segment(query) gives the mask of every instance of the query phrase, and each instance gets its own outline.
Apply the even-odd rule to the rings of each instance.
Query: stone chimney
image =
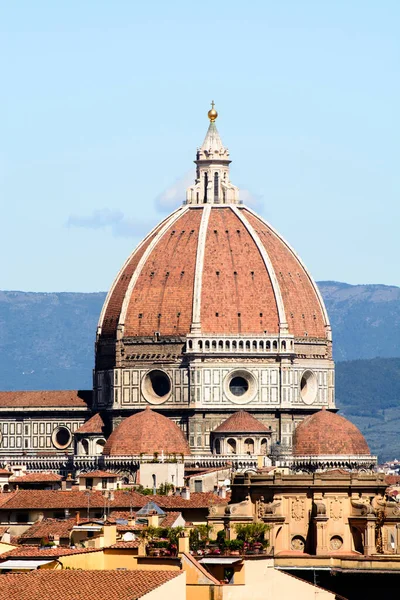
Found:
[[[116,525],[107,524],[104,524],[103,529],[104,542],[103,545],[104,547],[108,547],[115,544],[116,542],[117,534],[117,530]]]
[[[188,500],[190,500],[190,491],[189,487],[185,487],[182,489],[181,496],[182,498]]]
[[[227,493],[226,486],[221,486],[218,491],[218,496],[223,499],[226,499]]]
[[[79,525],[80,523],[80,513],[78,510],[76,513],[76,525]]]
[[[73,480],[71,476],[71,473],[69,473],[67,478],[61,482],[61,487],[62,491],[70,491],[72,490]]]
[[[189,553],[190,549],[189,540],[189,536],[187,532],[186,533],[185,531],[183,536],[179,538],[178,543],[178,553],[180,554],[185,553]]]

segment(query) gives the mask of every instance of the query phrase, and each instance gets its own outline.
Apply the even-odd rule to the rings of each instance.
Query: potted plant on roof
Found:
[[[266,543],[264,538],[265,534],[269,529],[268,525],[260,522],[244,524],[239,524],[235,526],[237,537],[237,539],[242,540],[247,548],[246,553],[250,553],[259,554],[263,549],[264,544]]]
[[[244,544],[243,540],[238,539],[234,539],[228,542],[228,544],[229,554],[239,556],[243,551]]]

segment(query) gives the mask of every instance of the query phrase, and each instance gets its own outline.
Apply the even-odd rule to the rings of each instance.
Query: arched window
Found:
[[[217,345],[216,340],[213,340],[212,343],[212,348],[215,349],[217,348]]]
[[[208,184],[208,175],[209,174],[205,173],[204,178],[204,203],[207,203]]]
[[[218,202],[219,196],[219,176],[217,172],[214,175],[214,201],[217,202]]]
[[[246,438],[244,442],[244,449],[245,453],[250,454],[250,455],[254,454],[254,440],[250,438]]]
[[[89,443],[87,439],[82,439],[81,442],[82,454],[87,455],[85,456],[89,455]]]
[[[248,339],[246,342],[246,350],[250,350],[251,344],[250,346],[250,342]]]
[[[234,341],[232,343],[232,349],[235,350],[237,349],[237,343],[238,342]]]
[[[199,350],[202,350],[203,348],[203,343],[200,339],[198,343]]]
[[[236,440],[232,438],[231,438],[227,440],[228,453],[231,454],[236,454],[237,450],[237,447]]]
[[[216,439],[214,444],[215,454],[219,455],[220,453],[221,455],[221,443],[219,439]]]
[[[271,345],[270,341],[267,341],[266,344],[266,350],[270,350],[271,349]]]
[[[260,341],[259,346],[260,350],[264,350],[264,341]]]
[[[282,341],[281,347],[282,345],[282,350],[286,350],[286,341]]]
[[[222,340],[219,340],[218,344],[219,348],[219,349],[223,350],[224,345]]]
[[[208,350],[210,349],[210,344],[209,340],[206,340],[205,343],[205,349]]]
[[[156,474],[152,474],[152,479],[153,489],[156,489],[157,487],[156,482],[157,484],[156,479]]]
[[[268,451],[268,442],[266,438],[263,438],[260,445],[261,455],[267,455]]]
[[[105,443],[105,440],[101,439],[97,439],[95,447],[97,456],[98,455],[101,455],[103,451]]]
[[[239,349],[242,350],[243,350],[244,346],[244,342],[243,341],[239,341]]]
[[[278,349],[278,346],[277,341],[274,341],[273,344],[273,349],[276,350]]]
[[[227,350],[230,350],[230,341],[228,341],[230,340],[226,341],[225,346]]]

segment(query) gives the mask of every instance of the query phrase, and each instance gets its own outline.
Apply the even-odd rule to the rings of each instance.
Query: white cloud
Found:
[[[120,211],[106,208],[93,211],[91,215],[85,216],[71,215],[68,219],[66,225],[69,227],[78,227],[88,229],[98,230],[102,229],[109,228],[114,236],[119,237],[131,237],[144,235],[151,227],[153,223],[136,219],[130,218]]]
[[[172,211],[180,206],[186,198],[186,189],[195,182],[195,171],[192,169],[186,172],[183,176],[175,180],[173,184],[167,188],[155,198],[155,206],[158,211],[163,213]]]

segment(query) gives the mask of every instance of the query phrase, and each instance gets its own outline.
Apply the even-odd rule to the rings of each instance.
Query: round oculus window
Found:
[[[239,397],[244,395],[248,390],[249,388],[249,384],[247,380],[243,377],[239,376],[235,376],[230,380],[229,385],[230,392],[235,396]]]
[[[170,395],[172,387],[170,379],[166,372],[156,369],[147,373],[144,378],[142,389],[144,397],[149,403],[156,404],[160,404],[166,401]]]
[[[238,404],[246,404],[253,399],[257,389],[256,380],[251,372],[244,370],[236,370],[227,375],[224,381],[224,390],[225,394],[231,402]]]
[[[72,439],[72,435],[69,429],[64,426],[60,426],[53,431],[52,437],[52,441],[54,446],[59,449],[63,449],[67,448],[70,444]]]
[[[300,395],[302,399],[305,404],[309,405],[313,403],[316,397],[318,389],[317,377],[316,374],[309,370],[306,370],[303,374],[301,378],[300,385]]]

